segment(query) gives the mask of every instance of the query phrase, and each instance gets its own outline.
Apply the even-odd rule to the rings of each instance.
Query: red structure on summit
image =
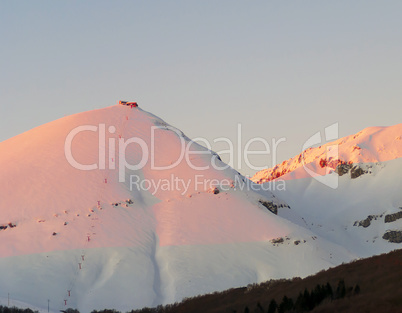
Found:
[[[129,102],[120,100],[118,103],[120,105],[124,105],[134,107],[138,107],[138,106],[137,102]]]

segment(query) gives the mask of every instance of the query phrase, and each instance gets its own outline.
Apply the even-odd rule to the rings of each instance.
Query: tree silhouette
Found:
[[[295,306],[295,310],[298,312],[304,312],[309,310],[309,308],[308,301],[309,297],[307,294],[307,298],[306,299],[306,294],[305,292],[304,294],[300,292],[296,300]],[[308,294],[308,291],[307,293]]]
[[[268,308],[268,313],[275,313],[278,307],[278,306],[275,300],[274,299],[272,300],[271,301]]]
[[[282,300],[281,304],[279,306],[278,312],[281,313],[288,311],[293,309],[294,303],[293,305],[293,300],[285,295]]]
[[[344,298],[346,294],[346,288],[344,280],[343,279],[339,281],[338,284],[336,291],[336,298],[338,299],[340,298]]]
[[[326,293],[329,298],[330,296],[332,300],[333,296],[333,290],[329,282],[327,282],[326,287]]]
[[[358,295],[360,292],[360,287],[357,283],[354,289],[354,295]]]

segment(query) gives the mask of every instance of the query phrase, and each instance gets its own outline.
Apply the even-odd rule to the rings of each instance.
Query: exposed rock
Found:
[[[326,159],[321,158],[319,164],[321,168],[322,168],[326,167],[328,162],[327,161]]]
[[[376,215],[369,215],[366,219],[359,221],[355,221],[353,226],[361,226],[365,228],[369,227],[371,225],[371,221],[374,219],[375,221],[380,216]]]
[[[214,187],[209,190],[207,191],[210,193],[215,194],[215,195],[220,193],[220,190],[216,187]]]
[[[298,240],[294,241],[295,246],[296,245],[299,245],[300,244],[300,240]]]
[[[357,165],[356,165],[352,167],[350,172],[351,174],[351,178],[354,179],[368,172],[366,171],[365,171],[360,167]]]
[[[272,202],[268,201],[259,200],[260,205],[261,204],[268,209],[268,210],[276,215],[277,215],[278,211],[278,205]]]
[[[350,171],[351,178],[354,179],[364,174],[369,173],[358,165],[354,165],[351,163],[346,163],[340,160],[337,160],[336,164],[335,172],[340,176],[342,176],[346,174]]]
[[[369,217],[364,220],[359,222],[359,226],[361,226],[365,228],[369,227],[371,223],[371,219]]]
[[[386,223],[394,222],[395,221],[402,218],[402,211],[392,214],[386,215],[384,221]]]
[[[12,228],[16,227],[16,224],[14,224],[10,222],[11,223],[9,223],[6,225],[0,225],[0,230],[6,230],[8,228]]]
[[[340,164],[336,167],[335,171],[339,176],[343,176],[343,175],[348,173],[352,166],[351,164]]]
[[[272,243],[275,244],[279,244],[284,242],[284,238],[280,237],[281,238],[276,238],[271,240]]]
[[[394,243],[402,243],[402,231],[387,231],[383,236],[382,238],[389,241],[389,242]]]

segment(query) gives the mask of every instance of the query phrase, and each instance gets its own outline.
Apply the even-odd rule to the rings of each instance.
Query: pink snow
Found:
[[[397,125],[386,127],[370,127],[363,130],[356,134],[345,137],[318,147],[307,149],[297,156],[281,163],[272,168],[260,171],[253,176],[251,180],[257,183],[261,183],[277,179],[277,178],[285,180],[305,178],[317,175],[325,175],[332,173],[338,163],[338,160],[347,163],[369,163],[384,162],[402,157],[402,123]],[[338,149],[338,157],[332,157],[331,149]],[[330,164],[325,166],[319,165],[322,160]],[[305,167],[309,169],[310,173],[303,168]]]
[[[0,188],[3,194],[0,204],[0,224],[15,223],[17,227],[0,231],[2,244],[1,257],[61,250],[107,247],[136,247],[147,246],[155,234],[161,246],[204,244],[214,244],[263,241],[286,235],[292,228],[291,223],[275,215],[258,205],[258,196],[232,190],[215,195],[208,193],[211,185],[195,185],[195,175],[202,175],[202,179],[229,182],[234,181],[236,172],[232,169],[220,170],[212,169],[198,171],[191,168],[185,158],[170,170],[152,170],[150,161],[141,170],[127,170],[127,175],[138,175],[144,179],[156,181],[169,180],[173,175],[185,181],[192,181],[184,195],[182,190],[168,190],[130,191],[130,182],[128,176],[125,183],[119,183],[119,168],[117,143],[120,137],[125,140],[134,137],[139,138],[151,147],[152,127],[159,126],[155,133],[155,150],[153,154],[156,166],[169,166],[179,159],[183,142],[187,144],[189,139],[157,117],[140,109],[117,105],[107,108],[74,115],[52,122],[0,143],[0,162],[2,169],[0,176]],[[106,141],[100,145],[105,148],[106,168],[115,168],[86,171],[76,169],[67,161],[64,148],[68,134],[77,127],[86,125],[97,126],[105,124]],[[72,143],[72,154],[77,162],[86,165],[99,164],[99,133],[87,130],[77,134]],[[212,152],[194,143],[191,150],[205,153],[200,155],[187,154],[193,165],[200,167],[211,165]],[[141,159],[143,152],[138,144],[129,144],[126,150],[126,157],[129,164],[137,164]],[[109,141],[114,139],[116,154],[109,158]],[[126,201],[131,198],[134,203],[129,206]],[[120,203],[116,207],[111,203]]]

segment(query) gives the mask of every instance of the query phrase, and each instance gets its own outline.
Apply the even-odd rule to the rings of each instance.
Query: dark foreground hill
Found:
[[[397,250],[386,254],[356,261],[323,271],[304,279],[296,278],[289,280],[273,280],[263,283],[246,287],[232,289],[222,292],[187,299],[181,303],[151,309],[147,308],[131,312],[160,312],[178,313],[199,312],[299,312],[368,312],[395,313],[402,312],[402,250]],[[278,307],[273,311],[274,301]]]

